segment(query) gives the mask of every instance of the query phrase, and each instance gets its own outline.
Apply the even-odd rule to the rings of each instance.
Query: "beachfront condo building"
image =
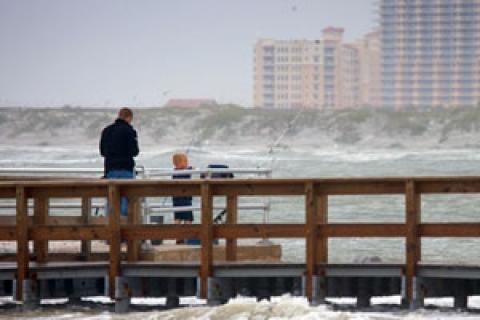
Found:
[[[380,55],[379,50],[379,32],[374,32],[364,39],[352,44],[342,42],[344,29],[340,28],[329,27],[323,30],[322,38],[317,40],[284,40],[262,39],[256,42],[254,53],[254,103],[256,107],[273,108],[312,108],[319,109],[355,107],[376,104],[378,99],[378,93],[373,93],[371,88],[379,88],[380,79],[379,70]],[[369,65],[376,62],[375,67]],[[371,85],[367,89],[364,85]]]
[[[380,19],[382,62],[382,102],[384,106],[396,108],[411,107],[440,106],[446,107],[479,105],[480,99],[480,0],[380,0]]]
[[[380,31],[375,31],[368,34],[354,44],[358,52],[358,78],[359,98],[359,102],[357,105],[368,107],[377,107],[381,106],[381,50]]]
[[[285,40],[260,39],[255,45],[254,62],[254,103],[256,107],[275,108],[312,108],[322,103],[324,98],[320,96],[320,86],[323,85],[323,53],[322,55],[323,47],[321,41],[295,40],[289,41]]]

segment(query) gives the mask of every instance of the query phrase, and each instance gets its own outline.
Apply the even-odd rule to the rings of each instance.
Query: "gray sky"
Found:
[[[250,106],[252,102],[253,70],[253,46],[257,38],[293,39],[298,38],[314,39],[320,37],[322,28],[331,25],[346,28],[346,40],[353,40],[370,31],[375,25],[374,0],[122,0],[0,0],[0,106],[13,105],[47,106],[56,105],[114,106],[125,105],[160,106],[169,98],[214,98],[221,102],[231,102]]]

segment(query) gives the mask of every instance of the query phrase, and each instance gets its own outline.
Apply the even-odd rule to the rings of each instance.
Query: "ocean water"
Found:
[[[261,148],[228,149],[211,146],[207,148],[189,150],[190,164],[197,168],[202,168],[211,163],[220,163],[239,168],[272,167],[274,177],[349,177],[372,176],[480,176],[480,151],[473,149],[443,150],[401,150],[315,149],[278,150],[272,154]],[[365,312],[341,311],[326,307],[309,307],[305,300],[291,297],[282,297],[270,302],[256,302],[243,298],[236,299],[224,306],[214,308],[198,306],[163,312],[131,313],[127,317],[96,310],[75,310],[65,309],[16,314],[9,312],[9,317],[24,319],[38,318],[45,319],[236,319],[437,319],[480,319],[480,313],[464,313],[441,309],[452,305],[454,301],[435,299],[430,302],[438,308],[413,312],[391,309],[387,305],[399,303],[387,299],[381,312],[371,311]],[[405,218],[403,196],[338,196],[329,198],[329,222],[403,222]],[[40,166],[45,167],[102,167],[102,162],[94,148],[79,151],[67,148],[19,147],[0,146],[0,167]],[[333,262],[352,262],[375,256],[386,262],[404,262],[404,245],[403,239],[363,239],[352,238],[348,239],[330,239],[329,259]],[[422,222],[480,222],[480,194],[464,195],[430,195],[422,197]],[[477,254],[480,240],[468,238],[434,238],[422,240],[422,262],[433,262],[479,264],[480,258]],[[239,203],[268,202],[272,206],[267,220],[274,223],[302,223],[305,218],[303,197],[286,197],[252,198],[242,197]],[[171,156],[175,148],[151,148],[142,152],[136,163],[149,167],[171,167]],[[305,240],[272,239],[282,245],[282,256],[285,261],[304,262]],[[240,223],[261,223],[265,218],[263,211],[239,211]],[[470,299],[471,306],[480,308],[480,299]],[[166,223],[171,223],[171,214],[165,215]],[[239,242],[255,242],[258,240],[243,240]],[[197,213],[194,220],[200,221]],[[217,200],[220,207],[223,200]]]

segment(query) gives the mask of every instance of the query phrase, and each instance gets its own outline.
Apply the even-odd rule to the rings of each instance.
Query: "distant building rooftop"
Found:
[[[323,31],[325,33],[344,33],[344,28],[341,28],[329,26],[329,27],[324,28]]]
[[[170,99],[165,105],[164,107],[182,107],[195,108],[203,106],[208,106],[217,105],[217,104],[216,100],[212,99]]]

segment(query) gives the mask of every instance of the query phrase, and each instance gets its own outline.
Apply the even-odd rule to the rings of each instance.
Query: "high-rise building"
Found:
[[[288,41],[265,39],[258,41],[255,47],[255,81],[254,96],[255,106],[270,108],[314,108],[322,104],[322,98],[320,89],[323,60],[321,60],[322,54],[322,43],[318,41],[296,40]]]
[[[367,56],[368,46],[360,46],[343,43],[343,37],[344,29],[340,28],[328,27],[323,30],[323,37],[319,40],[281,40],[263,39],[258,41],[255,47],[255,73],[254,102],[256,107],[277,108],[336,108],[355,107],[366,103],[362,101],[362,91],[369,91],[360,87],[360,80],[366,77],[360,75],[362,68],[361,63],[368,64],[370,60],[361,60],[360,53]],[[371,70],[364,65],[364,70]],[[363,97],[364,100],[370,97]]]
[[[328,27],[323,30],[323,77],[324,85],[322,89],[324,98],[323,103],[323,108],[345,107],[344,90],[352,87],[344,84],[344,78],[347,78],[348,74],[346,69],[349,67],[353,69],[351,65],[355,59],[355,53],[353,48],[349,47],[348,48],[342,43],[344,30],[343,28]],[[354,106],[352,103],[350,107]]]
[[[406,107],[439,106],[449,107],[454,106],[472,106],[480,103],[480,0],[380,0],[380,17],[382,56],[382,105],[398,108]]]
[[[364,37],[356,42],[355,45],[358,51],[359,67],[358,75],[359,75],[358,83],[359,93],[359,105],[366,107],[377,107],[381,105],[381,56],[380,31],[375,31],[368,34]]]

